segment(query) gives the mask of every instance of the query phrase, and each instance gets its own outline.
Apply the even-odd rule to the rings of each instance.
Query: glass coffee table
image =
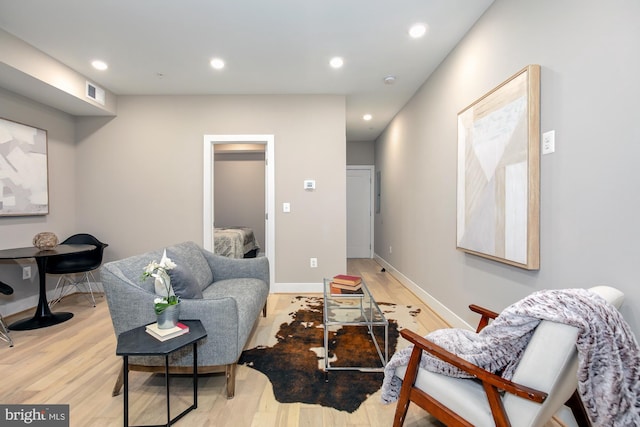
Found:
[[[333,279],[324,279],[324,288],[323,295],[324,303],[323,308],[325,380],[328,380],[328,371],[351,370],[356,370],[364,372],[383,372],[388,360],[388,322],[383,313],[374,299],[363,279],[361,288],[363,293],[351,295],[332,295],[330,283]],[[375,366],[347,366],[339,365],[332,366],[330,359],[330,346],[329,337],[330,333],[346,326],[355,326],[367,328],[372,342],[379,357],[380,363]]]

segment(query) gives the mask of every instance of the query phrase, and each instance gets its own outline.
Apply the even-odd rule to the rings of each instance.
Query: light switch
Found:
[[[283,204],[283,212],[285,213],[289,213],[291,208],[290,205],[290,203],[286,202],[284,203]]]

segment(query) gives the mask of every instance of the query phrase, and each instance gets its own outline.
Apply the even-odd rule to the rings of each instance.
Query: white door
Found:
[[[349,166],[347,169],[347,258],[372,258],[373,236],[373,166]]]

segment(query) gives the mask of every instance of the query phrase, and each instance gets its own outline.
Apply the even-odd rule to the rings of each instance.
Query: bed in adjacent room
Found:
[[[237,226],[232,227],[218,227],[214,228],[214,253],[232,258],[255,258],[259,250],[259,246],[255,238],[253,230],[249,227]]]

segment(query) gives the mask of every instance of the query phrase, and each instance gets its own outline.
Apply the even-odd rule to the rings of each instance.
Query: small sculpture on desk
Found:
[[[41,250],[48,250],[53,248],[58,245],[59,241],[56,235],[52,232],[42,232],[35,235],[33,239],[33,245]]]

